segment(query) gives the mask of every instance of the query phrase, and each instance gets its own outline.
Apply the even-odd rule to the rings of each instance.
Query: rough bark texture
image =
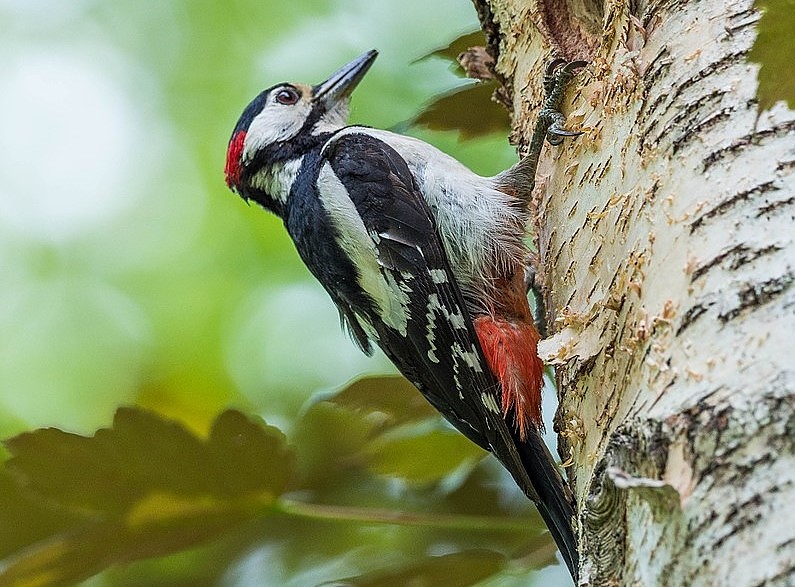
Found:
[[[571,127],[587,131],[580,139],[546,151],[537,183],[537,241],[551,337],[541,344],[547,360],[556,365],[561,405],[557,420],[562,452],[578,501],[583,585],[795,585],[795,423],[793,393],[795,377],[795,229],[795,114],[780,103],[770,111],[757,111],[757,66],[747,60],[759,19],[751,1],[627,1],[475,0],[497,69],[512,103],[517,145],[527,144],[540,98],[543,65],[553,56],[584,59],[592,63],[568,94],[565,110]]]

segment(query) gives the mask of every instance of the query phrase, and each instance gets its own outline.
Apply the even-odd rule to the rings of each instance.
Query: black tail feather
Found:
[[[573,527],[575,516],[572,494],[560,473],[558,467],[540,435],[530,433],[525,441],[517,441],[517,447],[523,464],[532,483],[532,491],[524,490],[535,503],[559,549],[573,579],[577,582],[579,563],[577,540]]]

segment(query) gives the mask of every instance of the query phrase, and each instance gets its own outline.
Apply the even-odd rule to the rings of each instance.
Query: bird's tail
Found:
[[[577,581],[579,562],[577,539],[574,530],[575,514],[572,493],[563,479],[551,454],[538,431],[527,435],[524,440],[516,442],[522,462],[532,484],[532,491],[524,490],[535,503],[554,540],[575,582]]]

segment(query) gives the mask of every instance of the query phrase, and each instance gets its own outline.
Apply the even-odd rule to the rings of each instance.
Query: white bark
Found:
[[[567,58],[584,58],[592,64],[568,95],[565,109],[570,125],[588,131],[579,139],[545,152],[539,184],[538,245],[552,335],[541,347],[555,363],[562,401],[558,421],[580,512],[582,585],[795,585],[795,418],[793,414],[795,359],[795,222],[795,114],[780,103],[769,112],[759,112],[755,100],[758,66],[747,61],[758,18],[751,1],[606,2],[603,15],[589,2],[476,1],[493,49],[500,51],[496,69],[512,93],[517,142],[526,145],[540,99],[540,74],[554,47]]]

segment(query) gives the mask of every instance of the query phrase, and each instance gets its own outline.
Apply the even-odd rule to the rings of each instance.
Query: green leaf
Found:
[[[786,101],[790,109],[795,108],[795,77],[790,73],[795,59],[795,0],[756,0],[755,7],[763,12],[757,26],[757,36],[748,59],[760,64],[758,96],[760,112],[769,109],[778,101]]]
[[[12,456],[5,465],[20,492],[23,488],[27,502],[16,499],[23,511],[14,514],[32,523],[43,508],[49,508],[60,522],[31,535],[28,547],[3,561],[0,584],[65,585],[86,578],[110,565],[177,552],[219,536],[241,522],[261,515],[287,487],[293,476],[293,456],[280,430],[251,420],[232,410],[217,417],[206,440],[196,437],[180,425],[139,409],[123,408],[117,411],[112,428],[98,430],[93,437],[84,437],[51,428],[23,434],[5,442]],[[15,528],[4,525],[0,533],[16,532]]]
[[[239,412],[227,411],[217,418],[206,441],[195,436],[178,423],[166,420],[151,412],[130,408],[120,408],[115,415],[112,428],[98,430],[93,437],[85,437],[55,429],[45,429],[22,434],[5,442],[12,456],[5,465],[33,492],[65,507],[95,510],[105,513],[126,511],[144,497],[154,492],[182,495],[212,495],[220,498],[236,497],[255,492],[266,492],[275,497],[283,491],[292,468],[292,453],[286,448],[284,435],[276,428],[253,423]]]
[[[484,451],[455,430],[433,430],[428,432],[406,436],[382,436],[372,442],[366,449],[370,468],[380,474],[401,477],[411,482],[421,484],[436,483],[460,469],[465,468],[470,469],[486,455]]]
[[[292,439],[294,444],[300,447],[299,462],[302,474],[302,486],[309,488],[328,487],[335,484],[338,479],[344,481],[352,464],[351,459],[362,451],[373,435],[374,424],[370,422],[360,413],[352,411],[328,401],[313,404],[297,423]]]
[[[469,550],[440,556],[430,557],[423,560],[390,570],[380,570],[326,584],[342,587],[404,587],[408,585],[415,587],[433,587],[441,585],[448,587],[466,587],[471,586],[501,570],[506,561],[505,555],[487,550]]]
[[[206,443],[209,459],[216,467],[216,481],[220,495],[231,497],[267,492],[274,498],[282,494],[287,488],[294,474],[294,455],[292,449],[287,446],[284,434],[278,429],[250,419],[238,411],[228,410],[223,413],[215,420]]]
[[[383,429],[393,428],[403,424],[438,417],[438,413],[434,410],[417,389],[401,376],[380,376],[378,377],[366,377],[358,379],[333,396],[326,399],[343,407],[364,412]]]

